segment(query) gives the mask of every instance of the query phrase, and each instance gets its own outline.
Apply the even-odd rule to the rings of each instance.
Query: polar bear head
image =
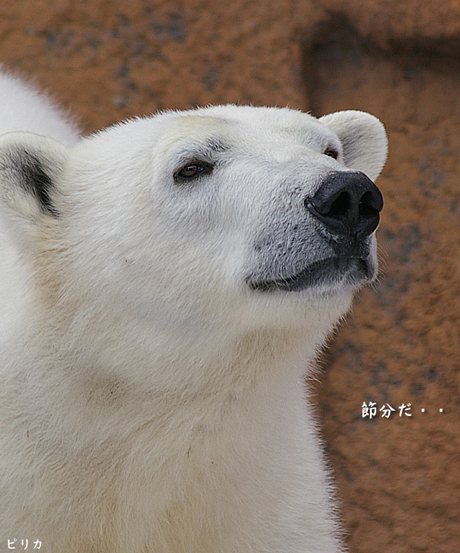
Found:
[[[168,112],[148,118],[128,121],[86,138],[70,149],[52,140],[27,133],[9,133],[0,140],[0,214],[29,271],[30,287],[36,294],[35,305],[47,320],[61,312],[74,326],[98,323],[98,332],[122,336],[127,332],[150,334],[152,328],[181,333],[190,328],[255,328],[259,326],[308,325],[321,330],[328,329],[348,310],[355,289],[375,278],[377,270],[375,233],[383,198],[373,182],[386,162],[387,142],[383,125],[372,115],[355,111],[338,112],[318,119],[291,109],[239,107],[229,105],[179,112]]]

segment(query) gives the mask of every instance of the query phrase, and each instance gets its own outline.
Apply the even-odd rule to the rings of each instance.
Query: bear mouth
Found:
[[[375,276],[375,269],[374,265],[369,258],[349,257],[331,257],[311,263],[307,267],[297,274],[280,278],[255,282],[248,282],[250,289],[264,292],[279,291],[295,292],[319,286],[357,285],[361,283],[371,281]]]

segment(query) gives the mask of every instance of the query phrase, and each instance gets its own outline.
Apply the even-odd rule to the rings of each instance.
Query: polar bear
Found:
[[[354,292],[377,276],[376,233],[383,198],[373,182],[385,163],[387,148],[385,129],[375,117],[358,111],[338,112],[318,119],[293,109],[226,105],[129,120],[86,138],[43,96],[9,76],[0,77],[1,106],[5,119],[0,140],[0,302],[0,550],[27,541],[48,553],[339,553],[342,549],[331,484],[304,386],[305,375],[313,371],[315,356],[329,333],[349,309]]]

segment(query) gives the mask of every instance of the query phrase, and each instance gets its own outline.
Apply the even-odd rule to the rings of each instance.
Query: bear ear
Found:
[[[342,144],[344,160],[346,166],[364,173],[374,180],[378,177],[386,161],[388,149],[388,140],[383,124],[374,116],[364,112],[363,111],[341,111],[326,115],[320,118],[320,122],[334,132],[339,138]]]
[[[11,229],[11,234],[16,235],[16,239],[24,236],[24,231],[29,234],[47,219],[60,217],[53,200],[56,190],[56,182],[61,174],[69,152],[66,147],[51,139],[29,133],[20,133],[9,133],[0,137],[0,214],[6,223],[5,228],[7,232]]]

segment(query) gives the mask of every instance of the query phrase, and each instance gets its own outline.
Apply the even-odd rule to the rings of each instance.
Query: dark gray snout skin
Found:
[[[270,256],[270,252],[277,251],[277,260],[274,274],[261,279],[247,279],[251,289],[263,292],[278,291],[294,292],[320,285],[332,285],[340,281],[345,284],[354,285],[370,281],[376,276],[377,266],[372,253],[372,236],[379,223],[380,213],[383,208],[383,198],[379,189],[364,173],[352,171],[334,171],[326,174],[312,196],[307,196],[303,201],[304,216],[314,227],[314,232],[310,232],[309,242],[310,248],[300,245],[295,266],[290,271],[289,260],[301,240],[297,240],[287,233],[285,242],[286,260],[284,267],[280,269],[280,252],[284,246],[279,240],[266,249],[265,254]],[[300,268],[298,260],[303,257],[304,262]],[[313,241],[317,246],[311,248]],[[310,259],[314,251],[314,257]]]

